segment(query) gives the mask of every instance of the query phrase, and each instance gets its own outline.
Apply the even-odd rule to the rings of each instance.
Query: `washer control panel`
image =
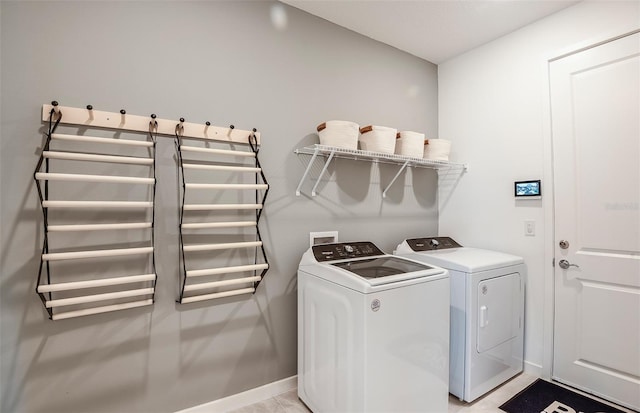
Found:
[[[320,262],[353,258],[371,257],[376,256],[385,255],[376,245],[370,242],[353,242],[351,243],[337,243],[316,245],[312,247],[313,254],[316,260]]]
[[[407,239],[406,241],[407,243],[413,251],[429,251],[461,247],[461,245],[449,237],[427,237],[423,238]]]

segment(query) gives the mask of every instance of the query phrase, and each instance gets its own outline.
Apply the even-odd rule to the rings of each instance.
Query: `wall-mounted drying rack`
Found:
[[[179,302],[183,304],[253,293],[267,272],[269,265],[258,226],[269,187],[258,158],[259,148],[255,129],[249,134],[245,142],[251,150],[221,149],[184,145],[184,140],[191,140],[182,134],[181,124],[176,127],[175,142],[178,156],[179,174],[182,183],[181,194],[182,203],[180,213],[181,283]],[[249,190],[254,196],[250,203],[239,203],[219,202],[224,193],[236,193],[238,198]],[[226,181],[249,176],[251,183],[221,183],[221,174]],[[218,213],[234,213],[232,220],[227,217],[221,218]],[[205,260],[198,261],[196,257],[204,252],[208,253]],[[255,211],[255,215],[248,219],[242,213]],[[204,177],[207,182],[194,182],[200,174],[200,178]],[[233,227],[235,234],[221,233]],[[187,201],[187,197],[200,199],[200,202]],[[210,203],[210,197],[216,198],[218,202]],[[239,238],[228,242],[230,235]],[[253,232],[243,233],[245,229],[253,229]],[[201,242],[203,238],[214,242]],[[252,162],[248,167],[245,160]],[[205,268],[192,268],[204,265]],[[199,242],[191,242],[196,238]],[[219,242],[221,238],[226,242]]]
[[[59,123],[70,123],[55,102],[53,106],[46,104],[42,115],[48,126],[45,143],[34,172],[34,177],[43,213],[44,237],[36,290],[50,318],[57,320],[146,306],[153,304],[157,277],[155,269],[153,229],[155,210],[155,137],[148,117],[144,139],[120,139],[56,133]],[[134,186],[147,186],[141,190],[146,200],[94,200],[78,199],[80,194],[96,192],[100,194],[130,192]],[[125,176],[112,174],[113,167],[141,173],[149,176]],[[120,267],[122,262],[130,263],[137,268],[132,275]],[[102,211],[102,218],[108,217],[110,222],[96,221],[95,211]],[[135,242],[126,237],[122,240],[121,233],[132,234],[131,238],[139,238]],[[75,173],[78,169],[100,173]],[[107,238],[114,243],[105,248],[104,243]],[[123,148],[125,155],[119,154],[117,148]],[[66,199],[52,199],[53,195]],[[81,183],[93,183],[84,187]]]
[[[48,125],[45,142],[34,173],[34,177],[44,217],[44,238],[36,290],[50,318],[56,320],[145,306],[153,304],[157,277],[155,268],[154,243],[156,140],[158,136],[175,137],[179,127],[181,137],[233,144],[238,143],[251,145],[253,154],[257,154],[260,138],[259,132],[212,126],[209,122],[198,124],[159,118],[154,114],[149,117],[126,114],[124,109],[117,112],[96,111],[90,104],[83,108],[65,107],[53,102],[42,106],[42,120]],[[123,244],[106,248],[69,247],[69,240],[87,241],[94,235],[98,243],[119,236],[106,234],[118,234],[125,237]],[[148,176],[115,175],[111,172],[115,164],[126,169],[149,168]],[[126,194],[117,199],[86,200],[79,195],[93,192]],[[128,275],[126,266],[139,256],[145,257],[144,270]],[[149,187],[145,200],[130,200],[131,188]],[[82,134],[65,134],[55,132],[61,124],[75,126],[82,130]],[[116,133],[113,137],[84,135],[87,128]],[[120,138],[121,132],[144,133],[144,140]],[[88,165],[107,165],[107,172],[97,173]],[[125,272],[114,276],[101,273],[101,268]],[[132,221],[132,215],[142,213],[146,214],[146,219]],[[51,238],[66,235],[66,243],[59,243]],[[67,182],[73,185],[65,190],[56,187]],[[114,213],[117,219],[104,222],[109,213]],[[99,189],[103,184],[110,189],[103,192]],[[58,216],[60,211],[68,211],[66,216]],[[107,148],[120,148],[106,153]],[[53,199],[53,194],[66,199]],[[72,263],[78,263],[78,268],[73,269]],[[130,241],[137,236],[143,239]]]
[[[326,158],[324,165],[319,176],[315,179],[315,183],[312,189],[311,196],[317,196],[317,188],[329,165],[334,158],[339,158],[400,165],[399,170],[387,186],[382,193],[383,199],[387,192],[404,170],[408,167],[428,168],[437,170],[439,173],[443,171],[452,172],[463,172],[468,170],[468,164],[409,157],[400,155],[394,155],[367,151],[347,149],[315,144],[315,145],[297,149],[293,152],[297,154],[311,155],[311,159],[296,189],[296,196],[300,196],[302,187],[304,183],[309,177],[309,173],[315,161],[318,156]]]

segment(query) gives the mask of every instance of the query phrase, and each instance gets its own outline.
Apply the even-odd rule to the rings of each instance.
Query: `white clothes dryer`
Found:
[[[449,392],[464,401],[471,402],[519,373],[523,370],[524,330],[524,294],[526,271],[523,258],[495,251],[463,247],[449,237],[431,237],[404,240],[396,249],[395,254],[447,269],[450,274],[451,307]]]
[[[448,408],[449,294],[449,278],[446,270],[384,253],[371,242],[357,242],[315,245],[302,256],[298,272],[298,396],[314,412],[446,412]]]

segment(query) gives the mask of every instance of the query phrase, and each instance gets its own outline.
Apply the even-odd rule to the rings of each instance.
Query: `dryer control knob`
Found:
[[[429,245],[433,248],[438,248],[440,244],[438,240],[436,239],[432,239],[429,241]]]
[[[345,251],[349,253],[353,253],[354,252],[354,248],[350,245],[345,245]]]

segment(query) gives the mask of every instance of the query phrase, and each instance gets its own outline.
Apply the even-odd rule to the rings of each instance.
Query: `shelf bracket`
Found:
[[[319,148],[316,147],[313,154],[311,159],[307,166],[307,167],[297,187],[296,192],[296,196],[300,196],[301,194],[301,188],[308,175],[313,164],[319,152]]]
[[[382,198],[386,198],[386,194],[389,189],[397,179],[404,170],[405,170],[409,163],[409,161],[405,161],[404,163],[391,181],[384,190],[382,194]]]
[[[322,178],[325,173],[335,154],[335,150],[332,150],[328,158],[325,163],[321,172],[317,179],[315,184],[312,190],[312,195],[314,198],[317,194],[316,190]]]

